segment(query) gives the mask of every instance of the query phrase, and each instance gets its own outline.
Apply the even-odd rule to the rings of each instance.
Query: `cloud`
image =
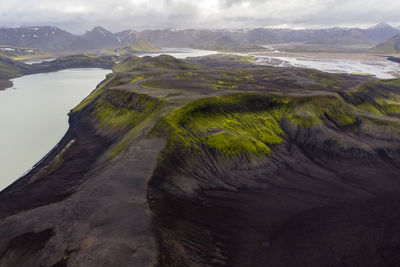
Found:
[[[296,27],[326,27],[344,25],[369,25],[381,22],[400,24],[398,13],[400,9],[400,1],[386,0],[201,0],[105,0],[72,0],[66,1],[42,0],[0,0],[0,26],[54,25],[77,33],[81,33],[90,28],[100,25],[115,31],[126,29],[141,30],[146,29],[181,28],[236,28],[263,27],[281,25]]]

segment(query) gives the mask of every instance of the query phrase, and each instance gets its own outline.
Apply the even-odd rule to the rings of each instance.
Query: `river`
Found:
[[[0,187],[1,191],[26,172],[45,156],[61,139],[68,129],[68,112],[88,95],[105,77],[111,70],[97,69],[69,69],[62,71],[29,75],[13,79],[14,86],[4,91],[0,91]]]

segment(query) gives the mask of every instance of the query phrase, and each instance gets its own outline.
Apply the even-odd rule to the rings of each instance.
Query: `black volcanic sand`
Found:
[[[395,62],[400,63],[400,58],[399,57],[395,57],[392,56],[388,57],[388,60]]]
[[[365,76],[339,75],[304,69],[252,66],[244,57],[214,56],[182,61],[166,56],[155,57],[126,58],[114,68],[115,73],[104,81],[88,100],[70,114],[70,129],[62,141],[35,169],[0,193],[0,266],[380,266],[400,266],[400,174],[399,115],[394,106],[388,106],[390,112],[379,114],[359,108],[379,100],[382,113],[385,98],[396,104],[399,88],[396,81],[384,82]],[[255,94],[265,100],[265,94],[292,99],[300,96],[341,99],[358,118],[349,125],[340,124],[340,119],[321,112],[321,125],[303,128],[283,119],[278,123],[282,130],[283,144],[270,146],[272,155],[253,157],[243,153],[229,158],[202,143],[191,151],[181,146],[171,146],[174,132],[161,118],[177,108],[204,97],[221,97],[245,92]],[[272,104],[260,101],[253,104],[244,103],[233,108],[249,112]],[[213,111],[229,114],[233,109],[228,102]],[[136,115],[129,120],[128,114]],[[183,123],[179,127],[190,127]]]
[[[0,80],[0,91],[3,90],[4,90],[13,86],[13,83],[11,81],[5,80]]]

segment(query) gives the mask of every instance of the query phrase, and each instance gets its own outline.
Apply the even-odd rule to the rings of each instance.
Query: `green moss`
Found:
[[[276,112],[271,111],[279,106],[284,105],[284,101],[275,103],[273,97],[259,96],[243,94],[233,95],[234,96],[209,98],[197,100],[173,112],[166,117],[166,121],[173,133],[170,134],[173,144],[180,144],[189,149],[193,149],[197,146],[205,145],[227,156],[231,157],[240,153],[250,155],[270,154],[270,149],[268,145],[282,144],[283,140],[281,135],[285,135],[275,117]]]
[[[107,80],[102,81],[94,91],[79,104],[72,110],[72,113],[76,112],[84,108],[85,107],[100,95],[106,90],[106,88],[112,87],[115,83],[116,81],[115,76],[111,76],[106,79]]]
[[[155,121],[154,117],[163,105],[163,101],[151,97],[147,95],[134,93],[121,90],[113,89],[102,94],[100,99],[97,99],[94,113],[98,121],[98,129],[102,130],[105,129],[112,132],[124,133],[123,139],[109,152],[108,156],[112,157],[117,155],[124,150],[129,142],[135,135]]]
[[[24,60],[37,58],[42,57],[48,57],[53,56],[49,54],[39,50],[38,49],[30,48],[14,47],[10,46],[0,45],[0,56],[6,57],[15,60]]]
[[[146,117],[142,119],[142,120],[137,126],[133,127],[117,145],[108,153],[108,157],[114,157],[120,153],[124,150],[125,150],[130,141],[133,138],[147,127],[153,123],[154,123],[157,112],[156,111],[160,110],[162,105],[159,105],[158,108],[149,114],[146,114]]]
[[[239,85],[235,84],[231,82],[219,80],[220,81],[215,81],[217,82],[209,85],[215,90],[222,90],[237,89]]]
[[[113,71],[116,72],[126,72],[130,71],[134,69],[141,63],[141,59],[139,57],[135,56],[129,56],[120,61],[120,62],[113,67]]]
[[[333,95],[320,95],[322,96],[302,97],[293,98],[288,111],[286,114],[287,118],[298,126],[302,127],[309,128],[318,124],[321,124],[328,120],[335,123],[339,127],[344,127],[356,123],[356,117],[354,114],[355,110],[343,100],[337,96]]]
[[[256,60],[255,56],[243,56],[232,54],[216,54],[218,55],[213,55],[202,57],[206,59],[219,60],[231,61],[243,63],[252,63]]]
[[[380,80],[378,81],[384,84],[387,84],[396,86],[400,86],[400,79],[390,79],[388,80]]]
[[[340,90],[341,87],[340,84],[343,80],[344,82],[344,77],[340,75],[336,74],[329,74],[324,72],[318,71],[308,71],[307,76],[313,79],[320,84],[321,89],[331,88],[336,90]]]
[[[143,94],[139,94],[114,89],[113,91],[108,91],[104,96],[96,102],[95,114],[100,123],[104,126],[111,129],[119,129],[129,127],[136,125],[140,122],[150,113],[156,109],[160,102],[158,100]]]
[[[125,55],[135,53],[152,52],[156,52],[161,50],[162,49],[150,43],[143,40],[137,40],[129,44],[125,44],[114,50],[115,52],[119,52],[121,56],[122,55]]]
[[[135,76],[130,82],[130,83],[134,83],[139,81],[145,79],[145,75],[137,75],[139,76]]]
[[[130,125],[135,123],[136,121],[140,119],[140,113],[134,110],[130,110],[123,108],[116,107],[112,104],[108,102],[102,100],[97,103],[96,109],[96,116],[101,123],[105,126],[112,128],[117,128],[126,127]]]
[[[395,88],[389,88],[381,84],[386,84],[393,85],[397,86],[398,80],[394,79],[392,80],[378,80],[378,82],[371,82],[359,88],[357,88],[347,93],[347,95],[357,108],[364,112],[372,113],[378,115],[395,115],[400,114],[400,96],[398,93],[399,91]]]
[[[176,79],[189,79],[199,75],[198,73],[194,73],[189,71],[190,72],[185,72],[179,73],[176,75]]]
[[[372,74],[368,73],[363,73],[353,72],[355,73],[351,73],[351,75],[364,76],[374,76]]]
[[[222,132],[214,134],[208,136],[206,142],[208,146],[220,152],[225,155],[234,156],[240,153],[246,152],[250,154],[254,154],[267,155],[271,153],[271,150],[262,142],[254,138],[248,137],[241,135],[235,134],[228,132]]]

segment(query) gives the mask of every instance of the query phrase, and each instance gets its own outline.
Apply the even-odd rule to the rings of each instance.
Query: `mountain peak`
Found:
[[[378,29],[389,28],[393,28],[392,26],[386,23],[382,22],[378,24],[369,28],[370,29]]]
[[[97,26],[93,28],[92,31],[108,31],[106,29],[100,26]]]
[[[104,28],[100,26],[98,26],[94,27],[91,31],[86,31],[85,35],[99,34],[103,36],[112,35],[112,33]]]

